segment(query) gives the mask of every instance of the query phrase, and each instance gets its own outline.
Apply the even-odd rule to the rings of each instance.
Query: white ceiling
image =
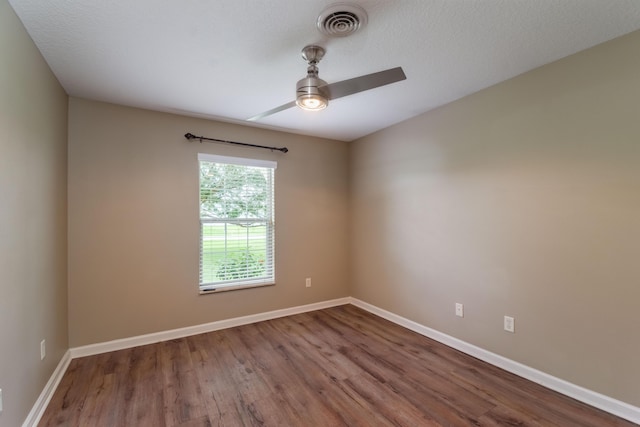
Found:
[[[368,12],[369,21],[364,30],[345,38],[326,39],[314,26],[321,10],[336,1],[314,0],[55,0],[9,0],[42,54],[69,95],[149,109],[210,118],[342,140],[352,140],[424,112],[524,72],[640,28],[640,0],[353,0]],[[321,78],[330,83],[402,65],[408,80],[332,101],[326,110],[312,113],[293,108],[249,124],[245,119],[294,99],[296,81],[306,76],[306,64],[300,57],[301,48],[310,43],[321,44],[328,52],[319,65]]]

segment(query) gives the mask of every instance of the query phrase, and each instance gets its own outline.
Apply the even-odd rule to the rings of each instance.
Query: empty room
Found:
[[[66,1],[0,0],[0,427],[73,426],[640,426],[640,23],[638,0],[314,0]]]

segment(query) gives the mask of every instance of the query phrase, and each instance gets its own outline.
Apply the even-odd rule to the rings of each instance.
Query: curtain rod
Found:
[[[192,133],[185,133],[185,138],[191,141],[195,139],[200,141],[202,143],[203,140],[230,144],[259,148],[281,151],[281,152],[286,153],[289,151],[286,147],[278,148],[279,147],[266,146],[253,144],[238,142],[231,141],[219,139],[193,135]]]

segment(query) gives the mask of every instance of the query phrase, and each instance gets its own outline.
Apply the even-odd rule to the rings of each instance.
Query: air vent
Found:
[[[318,30],[322,33],[331,37],[345,37],[354,33],[365,26],[367,22],[367,15],[364,9],[359,6],[350,4],[339,3],[330,6],[323,11],[318,18],[317,23]]]

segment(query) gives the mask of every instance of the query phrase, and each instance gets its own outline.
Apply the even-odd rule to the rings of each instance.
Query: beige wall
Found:
[[[3,393],[4,410],[0,415],[0,426],[18,426],[23,422],[68,346],[67,324],[66,255],[66,163],[67,97],[6,0],[0,0],[0,359],[0,387]],[[47,357],[40,361],[40,342],[46,339]]]
[[[566,380],[635,405],[640,405],[640,309],[640,121],[638,116],[640,95],[640,31],[536,70],[355,142],[351,151],[353,295],[415,321]],[[516,334],[510,334],[502,330],[503,315],[515,316]],[[454,317],[454,302],[465,304],[465,318]]]
[[[348,186],[348,147],[346,143],[264,130],[71,98],[69,134],[69,320],[72,347],[188,326],[347,296],[348,264],[347,208]],[[276,160],[276,286],[198,295],[198,152]],[[289,148],[287,153],[209,143],[188,142],[183,136],[186,132],[223,139]],[[305,288],[305,277],[312,277],[312,288]]]

